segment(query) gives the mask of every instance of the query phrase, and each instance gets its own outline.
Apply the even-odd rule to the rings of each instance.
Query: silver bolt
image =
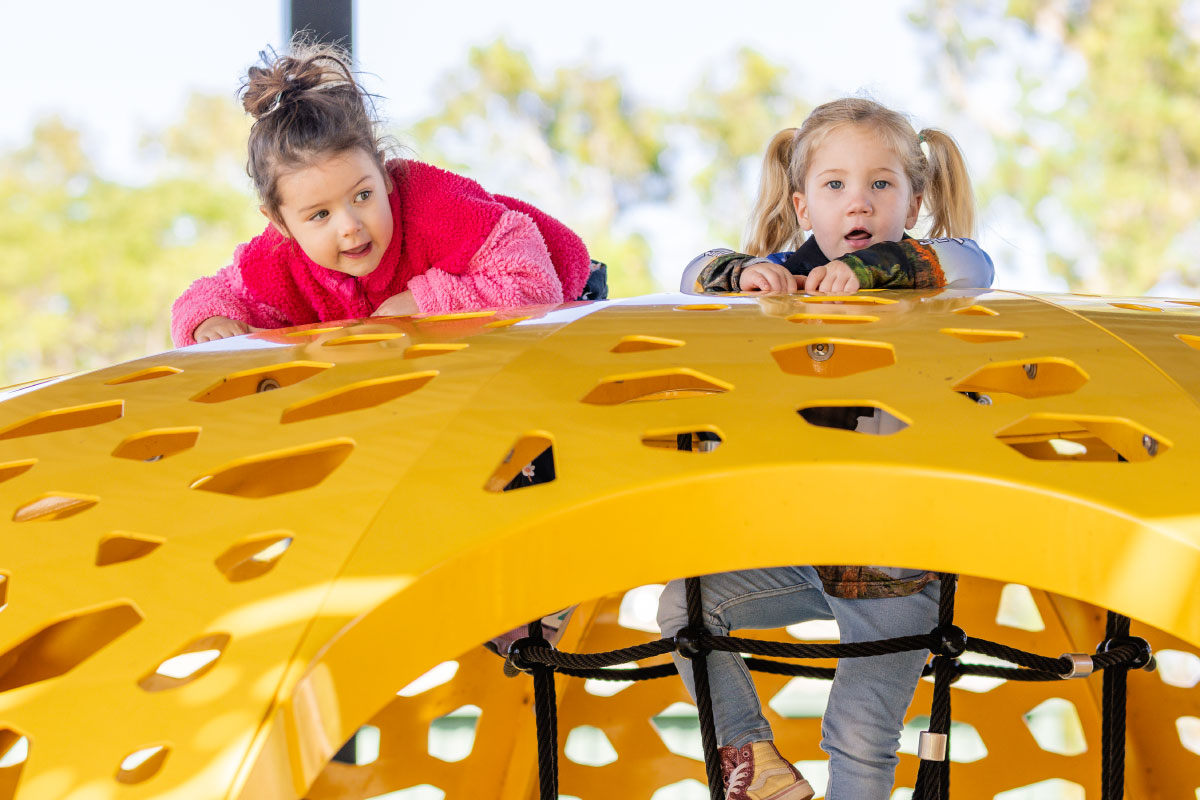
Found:
[[[1143,446],[1147,453],[1152,457],[1156,456],[1158,451],[1158,441],[1149,435],[1144,435],[1142,441]]]
[[[1023,368],[1028,379],[1032,380],[1036,378],[1038,370],[1038,365],[1034,362],[1029,364],[1025,364]]]
[[[835,348],[832,343],[815,343],[807,346],[807,352],[810,358],[814,361],[821,362],[829,360],[832,356]]]
[[[274,390],[281,388],[280,382],[273,378],[264,378],[257,384],[256,392],[264,392]]]
[[[146,462],[156,462],[162,460],[164,456],[162,454],[158,454],[145,459],[143,460]]]
[[[983,394],[979,394],[976,401],[978,405],[986,406],[990,406],[993,402],[990,396]]]

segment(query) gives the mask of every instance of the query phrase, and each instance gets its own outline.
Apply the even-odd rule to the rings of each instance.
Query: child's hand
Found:
[[[771,263],[759,263],[751,266],[742,271],[739,277],[739,289],[743,291],[793,292],[798,290],[797,279],[788,270],[779,264]]]
[[[194,330],[193,337],[197,343],[201,343],[244,334],[258,330],[239,320],[233,320],[223,316],[214,316],[206,319]]]
[[[805,280],[804,291],[813,294],[831,294],[846,295],[853,294],[859,290],[860,286],[859,279],[851,269],[842,261],[833,261],[824,266],[819,266],[812,269]]]
[[[411,291],[404,291],[385,300],[380,305],[372,314],[372,316],[404,316],[418,313],[419,309],[414,299]]]

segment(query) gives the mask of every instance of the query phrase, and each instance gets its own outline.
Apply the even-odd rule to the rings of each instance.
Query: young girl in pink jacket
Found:
[[[588,280],[590,259],[582,240],[559,221],[516,199],[489,193],[472,180],[417,161],[385,159],[368,106],[370,100],[356,82],[344,54],[332,47],[296,44],[290,55],[274,57],[249,70],[242,92],[243,107],[255,118],[248,144],[248,171],[262,202],[260,209],[270,223],[264,232],[235,250],[233,261],[214,276],[197,279],[173,305],[172,334],[176,347],[241,334],[256,328],[275,328],[337,319],[557,303],[578,298]]]

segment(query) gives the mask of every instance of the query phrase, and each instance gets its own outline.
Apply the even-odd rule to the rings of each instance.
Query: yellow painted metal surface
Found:
[[[394,318],[253,334],[11,391],[0,402],[0,799],[364,797],[427,783],[453,798],[537,796],[529,681],[506,679],[478,642],[553,610],[580,602],[563,647],[596,651],[657,637],[618,626],[615,607],[624,590],[690,574],[774,564],[854,563],[914,566],[965,573],[959,616],[969,633],[1048,654],[1089,651],[1101,637],[1103,607],[1134,617],[1134,632],[1175,653],[1172,673],[1130,675],[1130,797],[1190,798],[1200,784],[1200,702],[1189,669],[1200,648],[1200,459],[1200,307],[1174,302],[995,292],[873,293],[850,299],[653,296],[620,301],[428,318]],[[976,798],[1057,776],[1097,793],[1099,680],[955,690],[955,717],[977,728],[988,755],[954,767],[958,790]],[[563,739],[581,725],[604,731],[618,758],[604,767],[562,762],[565,795],[651,797],[660,786],[703,777],[698,760],[672,753],[649,719],[686,696],[676,678],[638,684],[603,698],[560,676]],[[1087,750],[1070,756],[1041,749],[1021,716],[1049,697],[1073,704]],[[431,721],[467,704],[482,709],[470,756],[452,763],[428,754]],[[875,406],[902,429],[877,436],[811,425],[798,410]],[[1045,630],[1035,633],[996,623],[1002,586],[1031,586]],[[781,747],[792,759],[820,759],[818,721],[774,713]],[[552,443],[557,479],[511,492],[496,491],[545,443]],[[359,767],[329,762],[342,743],[367,723],[380,730],[379,759]],[[396,691],[448,659],[459,663],[452,681],[407,698]],[[723,441],[708,452],[677,452],[661,445],[676,433],[716,432]],[[777,696],[787,679],[759,677],[763,700]],[[916,761],[904,756],[898,785],[911,785]],[[911,712],[928,709],[924,685]]]

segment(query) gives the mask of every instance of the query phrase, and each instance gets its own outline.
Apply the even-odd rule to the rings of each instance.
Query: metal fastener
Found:
[[[1152,457],[1157,455],[1158,449],[1158,441],[1149,435],[1144,435],[1142,441],[1143,446],[1147,453]]]
[[[985,394],[978,394],[976,401],[979,405],[990,406],[993,402],[991,397]]]
[[[273,378],[264,378],[257,384],[256,392],[262,392],[274,390],[281,388],[280,382]]]
[[[1088,654],[1080,653],[1065,653],[1060,657],[1070,659],[1072,664],[1071,671],[1067,674],[1060,676],[1064,679],[1075,678],[1085,678],[1092,674],[1094,670],[1092,657]]]
[[[810,358],[814,361],[822,362],[831,358],[835,349],[833,343],[815,343],[807,346],[807,352]]]
[[[1038,366],[1036,363],[1024,364],[1023,367],[1024,371],[1028,379],[1032,380],[1036,378],[1038,370]]]
[[[917,754],[921,760],[941,762],[945,760],[948,738],[946,734],[936,733],[929,731],[920,731]]]

